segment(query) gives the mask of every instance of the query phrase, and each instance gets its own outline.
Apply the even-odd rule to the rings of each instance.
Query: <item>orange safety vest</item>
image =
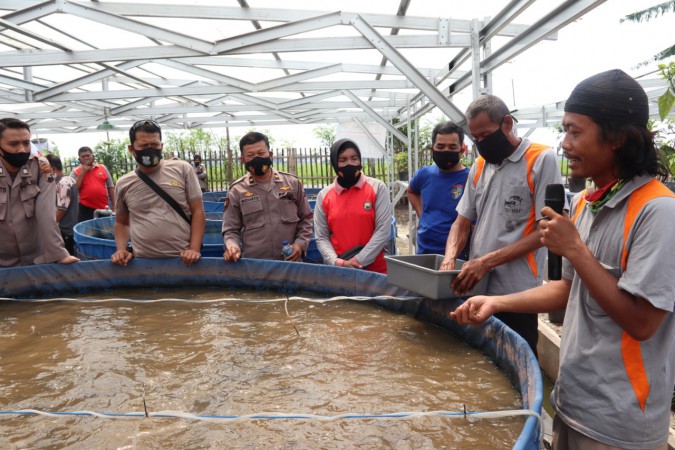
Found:
[[[543,151],[551,147],[542,144],[532,143],[525,152],[524,156],[527,162],[527,180],[531,195],[533,196],[532,206],[523,235],[525,237],[534,232],[536,220],[536,215],[534,197],[535,188],[532,176],[532,169],[537,159]],[[473,184],[475,188],[484,169],[485,161],[484,157],[478,157],[475,162],[476,166],[476,171],[473,178]],[[535,251],[526,254],[526,259],[535,279],[538,277],[538,270],[535,257]]]
[[[621,346],[624,365],[628,378],[632,386],[640,408],[644,412],[645,406],[650,390],[649,382],[641,353],[640,342],[631,337],[627,332],[623,331]],[[661,197],[675,197],[674,193],[656,179],[652,179],[632,192],[629,198],[624,222],[623,235],[623,246],[621,258],[621,269],[625,272],[627,265],[628,249],[626,245],[629,233],[639,213],[650,200]],[[581,194],[571,221],[576,222],[586,203],[585,197],[586,189]]]

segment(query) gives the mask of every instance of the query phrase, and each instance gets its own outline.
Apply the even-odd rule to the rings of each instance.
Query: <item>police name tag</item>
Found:
[[[259,195],[255,195],[253,196],[241,199],[240,201],[240,205],[255,201],[260,201],[260,199]]]

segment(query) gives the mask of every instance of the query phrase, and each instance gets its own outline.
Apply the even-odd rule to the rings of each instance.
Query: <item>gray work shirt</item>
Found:
[[[163,199],[133,171],[118,179],[116,191],[116,216],[128,216],[131,241],[135,256],[145,258],[162,258],[179,257],[182,250],[189,248],[191,236],[191,226]],[[195,172],[187,162],[178,160],[161,160],[159,169],[148,174],[148,177],[174,199],[189,218],[191,214],[189,203],[201,200],[202,194]]]
[[[638,343],[649,386],[649,392],[644,411],[639,407],[622,354],[623,330],[594,300],[568,260],[563,259],[563,279],[573,280],[566,311],[560,353],[560,369],[552,400],[556,412],[569,426],[594,439],[621,448],[654,448],[667,442],[670,420],[670,406],[675,378],[675,321],[673,315],[675,300],[675,265],[672,260],[675,253],[675,240],[672,235],[672,225],[675,221],[675,198],[662,197],[651,200],[640,211],[630,229],[626,243],[628,251],[626,270],[621,271],[624,225],[629,197],[634,190],[651,179],[644,175],[629,182],[594,215],[586,206],[575,222],[581,238],[599,262],[618,278],[618,287],[631,294],[643,298],[655,307],[668,312],[658,330],[651,338]],[[578,201],[577,196],[573,202],[573,211]]]
[[[270,184],[258,184],[251,175],[246,175],[235,181],[228,190],[223,217],[222,233],[225,245],[230,244],[240,246],[243,257],[274,260],[282,260],[281,249],[283,240],[288,240],[290,244],[298,244],[306,254],[312,234],[313,213],[310,207],[301,182],[292,174],[274,170]]]
[[[10,174],[0,161],[0,237],[0,267],[9,267],[56,262],[68,256],[55,217],[55,185],[49,162],[41,156],[32,155],[27,163],[21,167],[13,181]]]
[[[464,193],[457,207],[458,214],[470,220],[478,219],[471,239],[470,258],[474,259],[513,243],[536,230],[536,222],[542,218],[540,211],[545,205],[545,191],[548,184],[561,184],[562,181],[554,149],[546,149],[539,155],[532,166],[531,177],[534,187],[533,193],[528,183],[527,160],[525,153],[532,144],[528,139],[524,138],[513,154],[498,165],[486,163],[480,176],[474,186],[477,164],[473,164],[469,174]],[[529,262],[526,256],[498,266],[491,272],[486,295],[497,295],[523,291],[541,284],[545,259],[545,250],[537,249]]]

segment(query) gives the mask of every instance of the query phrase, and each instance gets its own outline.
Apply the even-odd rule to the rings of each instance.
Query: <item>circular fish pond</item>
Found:
[[[82,262],[68,266],[48,265],[2,270],[0,292],[10,300],[2,301],[0,392],[1,401],[0,442],[4,448],[45,446],[85,448],[123,447],[190,448],[201,447],[262,448],[538,448],[539,430],[536,416],[541,410],[541,382],[536,362],[524,342],[495,319],[482,327],[461,328],[446,318],[454,305],[413,298],[409,292],[387,284],[385,276],[360,271],[308,264],[247,260],[228,265],[219,259],[205,258],[193,267],[185,267],[177,260],[135,260],[123,269],[105,261]]]

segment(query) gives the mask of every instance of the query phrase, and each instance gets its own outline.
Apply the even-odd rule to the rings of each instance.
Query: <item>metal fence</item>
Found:
[[[333,181],[335,174],[330,163],[330,148],[292,148],[290,149],[272,149],[273,167],[278,170],[288,172],[297,176],[306,188],[318,188],[328,185]],[[206,152],[200,154],[207,171],[207,185],[209,191],[219,191],[226,190],[233,181],[244,175],[245,169],[239,158],[239,152],[233,152],[229,158],[226,150],[215,150]],[[388,165],[384,158],[369,158],[362,161],[364,171],[367,175],[387,182]],[[115,180],[136,168],[136,162],[129,153],[122,159],[116,160],[114,165],[107,167]],[[175,152],[177,158],[192,163],[194,154],[190,152],[179,152]],[[78,166],[77,161],[64,164],[64,172],[69,173]]]

